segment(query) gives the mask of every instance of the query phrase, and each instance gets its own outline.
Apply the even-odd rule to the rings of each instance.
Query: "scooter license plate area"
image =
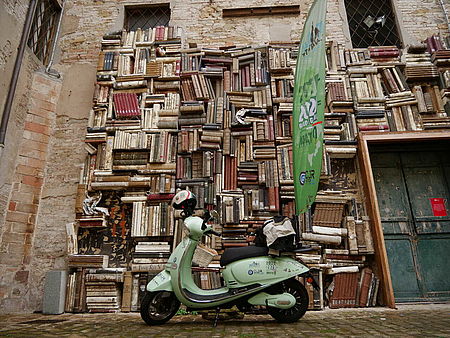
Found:
[[[226,270],[230,269],[232,276],[239,284],[252,284],[256,282],[263,283],[273,280],[289,278],[303,273],[309,270],[309,269],[300,263],[288,257],[278,257],[274,258],[270,257],[255,257],[234,262],[228,265]],[[224,272],[224,276],[226,279],[225,272]]]

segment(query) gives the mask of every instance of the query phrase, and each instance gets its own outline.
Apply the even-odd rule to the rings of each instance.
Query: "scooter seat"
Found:
[[[223,266],[227,265],[238,260],[248,258],[262,256],[268,256],[268,247],[248,246],[245,247],[239,247],[229,248],[225,250],[221,257],[220,261],[220,265]]]

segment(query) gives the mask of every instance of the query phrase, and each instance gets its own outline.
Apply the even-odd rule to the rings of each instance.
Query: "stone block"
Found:
[[[8,208],[8,210],[13,211],[17,210],[16,209],[16,202],[12,201],[10,201]]]
[[[23,233],[16,233],[8,232],[3,234],[2,239],[4,243],[8,243],[9,244],[14,243],[23,245],[25,242],[25,234]]]
[[[24,129],[27,130],[41,134],[50,135],[48,126],[41,124],[27,121],[25,124]]]
[[[18,174],[34,176],[40,176],[42,175],[42,171],[43,170],[32,167],[24,165],[20,165],[19,163],[16,168],[16,173]]]
[[[59,271],[56,270],[52,271],[47,271],[45,278],[44,292],[43,307],[43,314],[60,314],[64,312],[65,294],[66,289],[67,273],[66,271]]]
[[[43,88],[48,87],[50,88],[54,86],[54,81],[53,81],[48,77],[41,73],[36,73],[33,80],[34,83],[32,84],[36,84],[40,85],[37,87]]]
[[[18,203],[16,207],[16,210],[22,212],[34,214],[36,214],[38,210],[38,205],[36,204],[22,203]]]
[[[20,212],[16,211],[8,211],[6,215],[6,221],[12,222],[16,222],[27,223],[29,219],[29,213]]]
[[[32,186],[37,187],[41,187],[43,182],[43,179],[38,177],[25,175],[22,175],[21,183]]]
[[[51,121],[54,119],[55,115],[55,114],[54,110],[47,110],[40,108],[39,110],[37,107],[33,106],[30,106],[27,112],[27,119],[33,120],[35,118],[34,117],[47,119]]]
[[[30,111],[29,111],[26,118],[27,120],[27,121],[49,126],[49,128],[52,122],[54,120],[43,116],[34,114],[35,113],[30,113]]]
[[[23,192],[16,190],[17,191],[13,191],[11,195],[11,201],[16,201],[14,202],[20,201],[24,203],[34,203],[34,194],[32,193],[27,192]]]
[[[23,146],[21,146],[19,151],[19,155],[40,160],[45,161],[47,156],[47,152],[45,151],[41,151],[33,149]]]
[[[24,130],[23,135],[24,139],[33,140],[43,143],[48,143],[49,141],[49,136],[44,134],[41,134],[29,131],[30,130]]]
[[[1,263],[10,267],[16,267],[22,264],[22,257],[11,255],[8,253],[0,253],[0,261]]]
[[[56,104],[58,99],[58,95],[54,95],[56,94],[55,90],[53,90],[50,88],[45,88],[45,90],[43,90],[39,89],[33,92],[33,98],[39,99],[39,100],[48,102],[52,104]]]
[[[41,189],[40,187],[32,186],[34,185],[21,184],[19,190],[25,192],[30,192],[34,194],[38,195],[39,198]],[[33,201],[34,204],[37,204],[35,203],[37,202]]]
[[[32,93],[30,98],[32,103],[37,110],[38,111],[42,109],[48,111],[55,111],[56,107],[57,106],[53,103],[44,100],[38,99],[40,98],[35,97],[34,93]]]
[[[8,246],[7,250],[9,254],[16,256],[23,257],[23,255],[25,251],[24,245],[15,243],[9,243]]]
[[[19,271],[17,271],[15,275],[14,280],[20,283],[24,284],[28,282],[29,275],[29,271],[23,270]]]
[[[18,163],[21,164],[36,168],[41,169],[43,169],[45,166],[45,161],[28,157],[19,155],[18,159]]]
[[[11,226],[11,232],[18,233],[23,233],[23,234],[32,232],[34,227],[32,224],[28,223],[11,222],[10,224]]]

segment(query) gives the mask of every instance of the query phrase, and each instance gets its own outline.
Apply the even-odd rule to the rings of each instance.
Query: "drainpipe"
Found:
[[[53,76],[59,79],[61,75],[55,70],[50,68],[53,65],[56,47],[56,45],[60,32],[61,24],[65,7],[65,5],[66,1],[63,1],[61,11],[59,17],[58,23],[53,42],[52,47],[52,51],[50,59],[45,71],[48,75]]]
[[[5,141],[6,136],[6,132],[16,88],[21,66],[25,49],[30,32],[33,19],[34,15],[37,5],[37,0],[31,0],[28,8],[24,26],[15,62],[7,96],[2,116],[0,127],[0,158],[2,157]]]
[[[445,18],[446,18],[447,27],[449,34],[450,32],[450,23],[449,16],[443,2],[443,0],[439,0],[441,6],[444,13]]]

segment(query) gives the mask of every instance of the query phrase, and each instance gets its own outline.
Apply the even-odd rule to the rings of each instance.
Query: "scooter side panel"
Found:
[[[242,286],[243,285],[253,284],[256,282],[263,284],[270,284],[279,280],[284,280],[301,274],[308,271],[309,268],[289,257],[255,257],[237,261],[229,264],[223,272],[224,278],[230,288],[234,285]]]
[[[160,291],[168,291],[172,292],[173,291],[171,282],[171,278],[170,273],[165,270],[163,270],[150,281],[147,285],[147,291],[151,292]]]

